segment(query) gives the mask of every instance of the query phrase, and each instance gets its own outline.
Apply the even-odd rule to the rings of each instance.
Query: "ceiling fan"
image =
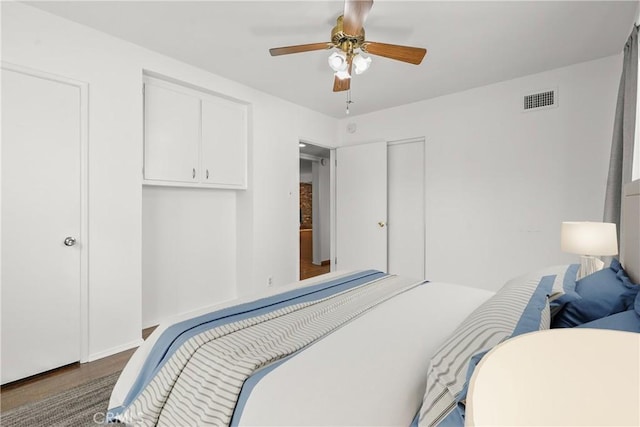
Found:
[[[327,49],[338,48],[339,52],[334,52],[329,58],[329,64],[335,72],[333,92],[350,90],[350,82],[353,66],[357,75],[363,72],[369,67],[372,58],[364,57],[361,52],[419,65],[426,54],[426,49],[375,42],[365,40],[365,33],[363,25],[373,4],[373,0],[345,0],[343,14],[337,20],[336,26],[331,30],[331,42],[315,43],[274,48],[270,48],[270,55],[275,56]]]

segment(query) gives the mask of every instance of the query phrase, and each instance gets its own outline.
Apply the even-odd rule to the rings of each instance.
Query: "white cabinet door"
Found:
[[[340,148],[336,149],[337,157],[336,180],[336,238],[337,270],[365,269],[375,269],[387,272],[387,231],[386,227],[387,209],[387,142],[374,143]]]
[[[223,100],[202,99],[202,166],[201,183],[242,188],[246,188],[246,157],[247,144],[246,127],[246,110],[245,106]]]
[[[80,91],[78,87],[48,79],[40,78],[2,68],[2,299],[1,368],[2,384],[77,361],[80,357],[80,258],[84,243],[81,235],[80,160],[81,140]],[[67,237],[76,239],[75,245],[69,240],[64,244]]]
[[[144,179],[149,180],[155,180],[181,182],[198,182],[199,141],[200,137],[200,99],[162,87],[146,83],[145,88],[145,114]]]

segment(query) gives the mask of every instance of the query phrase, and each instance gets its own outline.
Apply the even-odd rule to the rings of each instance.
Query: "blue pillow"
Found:
[[[636,296],[634,306],[634,308],[637,314],[640,315],[640,291]]]
[[[608,316],[577,326],[578,328],[606,329],[640,333],[640,316],[633,308],[625,311]]]
[[[568,302],[552,321],[552,328],[573,327],[607,316],[624,311],[632,307],[640,286],[632,283],[618,261],[614,259],[610,267],[599,271],[583,278],[576,283],[576,292],[581,298],[574,301]]]

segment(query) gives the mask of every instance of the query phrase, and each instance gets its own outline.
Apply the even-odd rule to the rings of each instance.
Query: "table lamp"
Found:
[[[580,260],[580,267],[576,279],[576,281],[603,268],[604,262],[595,256],[610,256],[618,254],[616,227],[615,223],[591,222],[563,222],[561,229],[561,250],[565,252],[581,255]]]

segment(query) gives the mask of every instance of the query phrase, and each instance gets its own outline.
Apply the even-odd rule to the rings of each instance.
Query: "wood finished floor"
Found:
[[[309,260],[304,260],[300,259],[300,280],[302,280],[313,277],[330,272],[330,265],[320,266],[314,264]]]
[[[56,394],[87,383],[94,380],[122,370],[136,349],[131,349],[96,361],[81,364],[77,363],[66,366],[5,385],[0,387],[0,411],[4,412],[30,403],[34,403]],[[300,280],[327,273],[331,270],[329,265],[323,265],[319,266],[312,263],[311,256],[312,246],[311,233],[302,232],[301,237]],[[156,327],[151,327],[144,330],[142,335],[145,340]]]
[[[4,412],[26,404],[37,402],[53,395],[79,386],[94,380],[122,370],[136,349],[131,349],[126,351],[88,363],[76,363],[4,385],[0,389],[0,411]],[[155,326],[143,330],[142,335],[145,340],[155,328]]]
[[[330,265],[316,265],[312,263],[312,249],[313,245],[312,236],[312,229],[300,229],[300,280],[302,280],[330,272]]]

